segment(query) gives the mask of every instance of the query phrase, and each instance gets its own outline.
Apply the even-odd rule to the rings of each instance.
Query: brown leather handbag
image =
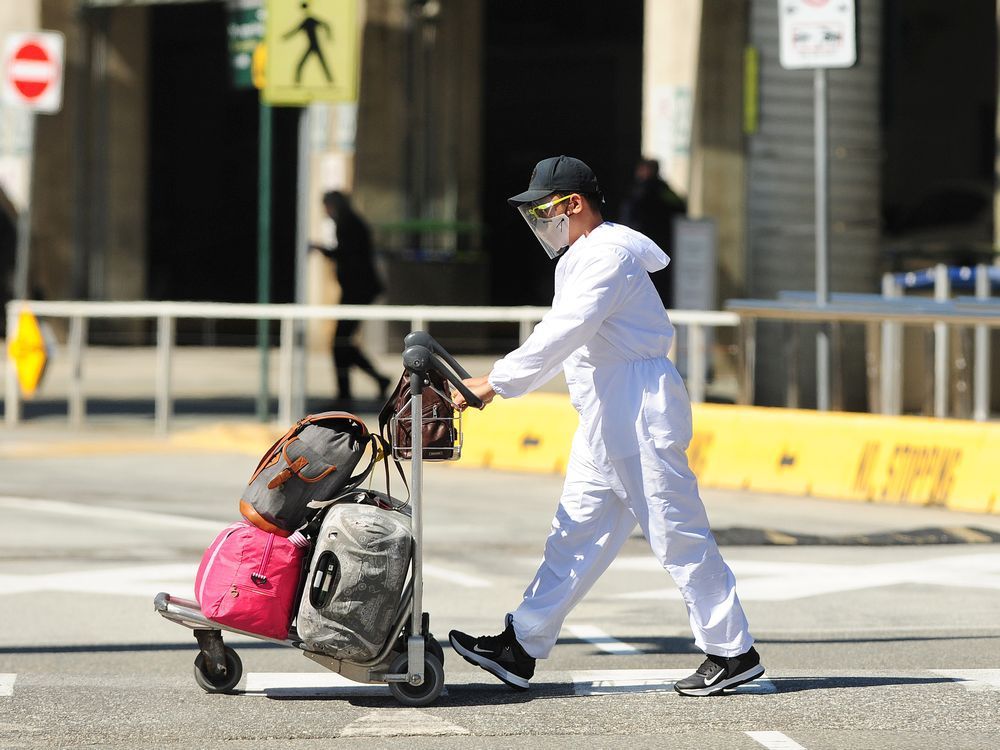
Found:
[[[423,401],[422,406],[422,459],[427,460],[453,460],[460,457],[460,437],[454,404],[446,394],[450,394],[450,388],[444,376],[432,370],[427,376],[427,383],[422,392]],[[405,372],[381,411],[378,418],[382,437],[392,446],[394,458],[406,460],[412,459],[412,419],[410,413],[411,396],[409,374]]]

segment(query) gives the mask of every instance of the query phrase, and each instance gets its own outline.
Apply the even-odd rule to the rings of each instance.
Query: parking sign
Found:
[[[782,67],[789,69],[846,68],[854,65],[857,61],[855,0],[779,0],[780,63]]]

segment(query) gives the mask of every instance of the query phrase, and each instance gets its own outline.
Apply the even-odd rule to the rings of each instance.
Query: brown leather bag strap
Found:
[[[293,531],[282,529],[261,516],[251,504],[241,499],[239,505],[241,515],[256,527],[260,529],[284,538],[290,537]]]

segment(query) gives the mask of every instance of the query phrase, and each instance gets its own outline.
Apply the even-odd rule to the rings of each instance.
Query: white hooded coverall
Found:
[[[692,436],[690,404],[682,379],[667,357],[674,331],[648,273],[664,269],[670,258],[649,238],[624,226],[606,222],[575,242],[560,259],[556,269],[553,305],[522,346],[495,363],[488,382],[504,398],[520,396],[542,386],[562,367],[580,422],[573,440],[562,494],[545,547],[543,561],[513,615],[514,632],[523,648],[534,658],[546,658],[555,643],[565,617],[605,571],[638,522],[660,564],[671,574],[684,599],[697,646],[708,654],[730,657],[745,653],[754,642],[736,592],[734,577],[718,550],[685,452]]]

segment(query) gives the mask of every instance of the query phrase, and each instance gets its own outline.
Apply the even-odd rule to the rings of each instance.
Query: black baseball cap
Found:
[[[523,204],[535,202],[555,192],[571,192],[587,194],[601,194],[596,175],[582,160],[562,155],[544,159],[537,163],[532,173],[527,190],[508,199],[510,205],[516,207]]]

